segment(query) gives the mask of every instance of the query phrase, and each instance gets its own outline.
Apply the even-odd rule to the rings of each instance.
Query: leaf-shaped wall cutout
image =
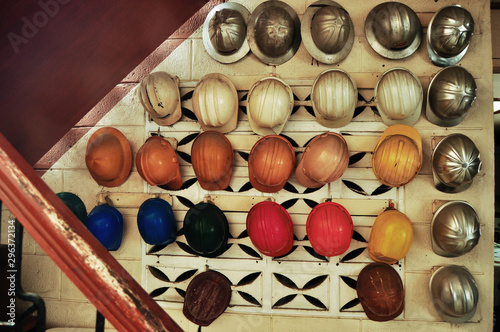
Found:
[[[328,259],[325,257],[321,255],[316,252],[315,252],[313,248],[308,246],[304,246],[304,249],[312,256],[318,259],[328,262]]]
[[[355,229],[353,232],[352,240],[353,239],[357,241],[366,243],[367,242],[362,235],[357,232]]]
[[[182,185],[179,190],[187,189],[188,188],[193,185],[193,184],[197,182],[197,178],[193,178],[186,180]]]
[[[340,261],[341,262],[345,262],[354,259],[363,253],[363,251],[367,248],[365,247],[361,248],[359,248],[352,251],[345,255]]]
[[[235,192],[233,190],[229,185],[228,187],[223,190],[229,192]]]
[[[354,118],[358,116],[360,114],[365,110],[366,106],[358,106],[360,107],[356,107],[354,112],[353,117]]]
[[[302,289],[305,290],[311,289],[316,287],[322,284],[328,277],[328,275],[323,275],[316,277],[307,282]]]
[[[293,107],[291,115],[295,114],[295,112],[301,107],[297,105],[298,106],[295,106]],[[300,99],[294,94],[293,93],[293,97],[295,101],[299,101]]]
[[[368,196],[368,195],[360,186],[355,183],[351,181],[346,180],[342,180],[343,183],[352,191],[359,194],[366,196]]]
[[[273,306],[273,308],[281,306],[286,304],[292,301],[297,295],[298,294],[291,294],[293,295],[288,295],[278,300]]]
[[[315,117],[314,110],[312,106],[304,106],[307,112],[310,114],[314,117]],[[310,95],[304,99],[306,100],[304,101],[309,101],[311,100],[311,96]]]
[[[286,139],[292,146],[293,147],[299,147],[299,145],[290,137],[286,135],[282,134],[280,136]]]
[[[187,144],[194,140],[199,134],[200,133],[193,133],[183,138],[178,144],[178,146],[186,145]]]
[[[195,204],[193,203],[188,199],[184,197],[180,196],[176,196],[176,197],[179,201],[180,203],[189,208],[193,207]]]
[[[314,297],[304,294],[303,295],[308,302],[315,306],[324,310],[327,310],[327,307],[319,300]]]
[[[359,101],[363,101],[366,102],[366,99],[358,92],[357,100]]]
[[[308,235],[305,235],[304,239],[303,237],[303,241],[307,241],[308,239]]]
[[[184,231],[183,226],[179,231],[178,229],[177,236],[181,236],[184,235]]]
[[[256,273],[252,273],[244,277],[238,282],[237,286],[241,286],[249,284],[253,282],[260,276],[262,272],[254,272]]]
[[[357,298],[354,299],[350,301],[341,308],[340,311],[342,312],[354,307],[360,303],[359,299]]]
[[[371,109],[375,115],[380,116],[380,114],[378,110],[375,106],[370,106]]]
[[[187,292],[183,290],[178,288],[175,288],[175,289],[180,296],[184,298],[185,298],[186,293]]]
[[[245,94],[238,100],[241,101],[247,100],[248,94],[248,93]]]
[[[319,204],[319,203],[309,199],[304,199],[304,201],[310,208],[314,208],[315,206]]]
[[[307,147],[307,145],[317,136],[314,136],[310,138],[303,146],[303,147]]]
[[[198,328],[197,332],[202,332],[202,328],[201,330],[202,327],[201,324]]]
[[[166,247],[168,246],[166,245],[154,245],[149,249],[148,254],[152,254],[158,252],[162,250]]]
[[[291,199],[282,203],[281,204],[282,207],[286,209],[287,209],[293,206],[298,200],[299,199]]]
[[[258,254],[255,250],[248,246],[243,244],[238,244],[239,247],[247,254],[253,257],[260,259],[262,259],[261,255]]]
[[[188,245],[184,243],[178,241],[176,242],[180,249],[181,249],[187,253],[193,255],[198,256],[198,254]]]
[[[180,158],[189,163],[192,163],[191,158],[192,157],[188,154],[182,151],[177,151],[177,154]]]
[[[238,191],[239,192],[243,192],[253,189],[253,185],[249,182],[245,183]]]
[[[163,294],[164,293],[170,288],[168,287],[160,287],[162,288],[158,288],[152,291],[149,295],[153,298]]]
[[[365,157],[366,153],[367,152],[361,152],[354,154],[350,156],[349,161],[349,165],[352,165],[356,163]]]
[[[292,280],[282,274],[274,273],[273,274],[278,281],[283,285],[289,288],[294,289],[299,289],[298,287]]]
[[[237,151],[240,156],[246,161],[248,162],[249,155],[250,154],[242,151]]]
[[[148,268],[152,275],[156,278],[162,281],[166,282],[170,282],[170,280],[162,271],[157,268],[153,266],[148,266]]]
[[[299,193],[297,189],[291,184],[288,182],[284,185],[283,189],[293,193]]]
[[[274,257],[273,260],[278,260],[287,256],[288,256],[294,252],[298,246],[296,245],[294,245],[289,252],[281,256]],[[295,234],[294,237],[295,239]]]
[[[185,272],[178,276],[175,280],[175,282],[181,282],[187,280],[193,276],[198,270],[199,269],[193,269]]]
[[[181,110],[182,110],[182,114],[186,117],[192,120],[198,121],[197,120],[197,118],[193,111],[190,110],[184,107],[182,107]]]
[[[302,193],[307,194],[312,193],[317,191],[323,188],[324,186],[324,185],[317,188],[306,188],[306,190]]]
[[[391,190],[393,188],[384,184],[382,184],[374,190],[371,194],[371,196],[375,196],[378,195],[383,194]]]
[[[248,237],[248,233],[246,229],[236,238],[240,239]]]
[[[343,281],[351,288],[355,290],[356,290],[357,284],[357,280],[354,279],[346,276],[340,276]]]
[[[193,95],[194,90],[191,90],[181,97],[181,102],[184,101],[191,99]]]
[[[251,295],[245,292],[237,291],[240,296],[245,300],[250,303],[258,306],[262,306],[261,305],[257,299],[256,299]]]

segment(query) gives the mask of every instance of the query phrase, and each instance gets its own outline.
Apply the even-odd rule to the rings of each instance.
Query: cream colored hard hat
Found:
[[[224,75],[217,73],[212,73],[204,76],[200,79],[195,88],[192,99],[194,112],[201,127],[206,131],[212,130],[222,133],[230,132],[236,128],[238,116],[238,98],[236,89],[233,83]]]

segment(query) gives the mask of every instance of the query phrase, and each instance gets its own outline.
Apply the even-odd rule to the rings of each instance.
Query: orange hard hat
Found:
[[[417,130],[407,125],[393,125],[386,129],[379,140],[373,152],[372,163],[373,170],[377,178],[384,184],[391,187],[397,187],[405,185],[415,178],[421,168],[422,162],[422,142],[421,137]]]
[[[249,176],[250,182],[254,188],[262,192],[270,193],[274,193],[282,189],[288,180],[294,169],[295,163],[295,154],[292,145],[283,137],[276,135],[263,136],[253,147],[248,158]]]
[[[206,190],[223,190],[227,188],[231,179],[234,163],[234,153],[230,141],[221,133],[214,131],[207,131],[198,135],[193,144],[191,150],[192,165],[197,178],[202,188]]]
[[[174,150],[168,141],[159,136],[153,136],[148,138],[138,151],[136,157],[136,164],[137,170],[140,176],[151,185],[160,185],[166,189],[177,190],[182,186],[182,180],[177,156]]]
[[[316,136],[307,144],[301,159],[297,167],[295,174],[298,182],[304,186],[310,188],[318,188],[326,184],[337,180],[344,173],[348,166],[349,158],[348,146],[344,138],[339,134],[331,132],[327,132]]]
[[[93,179],[100,185],[108,187],[115,187],[121,185],[127,178],[130,173],[132,162],[132,154],[129,142],[125,136],[117,129],[110,127],[103,127],[94,132],[89,139],[87,146],[85,159],[86,165]]]

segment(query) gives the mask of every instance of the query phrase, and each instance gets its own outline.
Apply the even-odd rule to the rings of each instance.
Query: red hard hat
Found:
[[[329,257],[339,255],[343,253],[349,248],[353,233],[353,223],[349,212],[340,204],[332,202],[324,202],[314,207],[310,213],[307,220],[306,229],[309,240],[313,248],[318,254]]]
[[[286,210],[280,205],[274,202],[269,201],[265,201],[257,204],[251,208],[247,216],[246,222],[247,232],[254,246],[262,253],[268,256],[277,257],[285,255],[292,249],[293,243],[293,224],[290,216]]]

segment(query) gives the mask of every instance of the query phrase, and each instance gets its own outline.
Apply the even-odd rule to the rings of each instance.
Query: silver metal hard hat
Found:
[[[460,66],[453,66],[441,69],[431,81],[428,89],[426,115],[429,121],[440,126],[447,127],[455,126],[462,122],[476,98],[476,91],[477,87],[473,76],[464,68]]]
[[[432,154],[432,164],[434,183],[437,189],[443,192],[450,193],[455,193],[460,192],[470,187],[474,178],[481,169],[480,153],[472,140],[468,137],[462,134],[451,134],[442,139],[435,148]]]
[[[329,64],[339,63],[347,57],[353,47],[354,41],[354,27],[351,18],[344,8],[335,2],[330,0],[318,0],[308,7],[302,18],[301,30],[301,34],[304,45],[311,56],[322,63]]]
[[[420,21],[417,15],[411,8],[404,4],[397,2],[385,2],[373,8],[369,13],[365,21],[365,33],[367,40],[370,45],[377,53],[386,58],[393,59],[401,59],[409,56],[417,50],[421,42],[422,36],[422,29]]]
[[[427,31],[427,48],[429,57],[434,64],[443,67],[453,65],[459,62],[464,56],[468,49],[474,29],[474,21],[469,11],[464,8],[457,5],[442,7],[433,17],[430,22]]]
[[[479,218],[474,208],[468,203],[464,201],[452,201],[444,204],[434,214],[431,224],[431,235],[433,251],[440,256],[449,257],[456,257],[461,256],[471,251],[477,244],[481,235]]]
[[[436,270],[431,277],[429,287],[432,301],[440,317],[447,322],[456,323],[461,323],[465,322],[473,317],[476,311],[479,297],[479,291],[475,279],[471,273],[464,267],[456,265],[447,265]]]
[[[284,63],[292,58],[298,50],[301,41],[300,30],[300,21],[295,11],[287,4],[281,1],[274,0],[264,2],[257,6],[250,16],[247,31],[247,38],[252,52],[261,62],[271,65],[279,65]]]
[[[228,2],[217,5],[210,11],[205,20],[203,27],[203,42],[205,49],[210,56],[217,61],[223,63],[232,63],[237,61],[244,57],[250,50],[247,40],[247,25],[250,13],[244,6],[238,3]]]

